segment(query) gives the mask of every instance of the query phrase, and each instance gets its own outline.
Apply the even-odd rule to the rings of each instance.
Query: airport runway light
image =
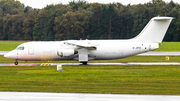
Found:
[[[169,57],[167,55],[165,59],[168,61],[169,59]]]

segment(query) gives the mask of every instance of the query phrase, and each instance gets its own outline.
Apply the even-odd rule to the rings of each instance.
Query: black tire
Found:
[[[18,62],[17,61],[13,64],[18,65]]]
[[[87,65],[87,62],[80,62],[84,65]]]

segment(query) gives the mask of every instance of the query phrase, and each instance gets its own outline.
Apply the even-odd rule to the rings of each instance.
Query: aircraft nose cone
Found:
[[[6,58],[9,58],[10,57],[9,53],[7,53],[3,56]]]
[[[6,58],[13,59],[17,59],[17,56],[15,51],[12,51],[7,53],[3,56]]]

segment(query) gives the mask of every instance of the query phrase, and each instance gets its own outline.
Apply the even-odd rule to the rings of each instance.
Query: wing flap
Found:
[[[72,45],[74,45],[80,48],[84,48],[90,50],[96,50],[98,48],[96,46],[98,45],[95,45],[89,42],[84,42],[78,41],[80,42],[67,42],[67,44]]]

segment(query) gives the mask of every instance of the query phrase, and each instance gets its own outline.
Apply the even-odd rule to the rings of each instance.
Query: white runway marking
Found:
[[[134,62],[130,63],[89,63],[86,65],[180,65],[180,62],[149,62],[151,63],[145,62],[144,63],[138,62]],[[65,65],[83,65],[80,63],[54,63],[51,65],[60,65],[58,64]]]
[[[138,56],[180,56],[180,52],[148,52],[144,53],[137,55]]]
[[[18,92],[0,92],[0,101],[178,101],[180,100],[180,96],[161,95],[130,95],[112,94],[88,94],[64,93],[36,93]]]

